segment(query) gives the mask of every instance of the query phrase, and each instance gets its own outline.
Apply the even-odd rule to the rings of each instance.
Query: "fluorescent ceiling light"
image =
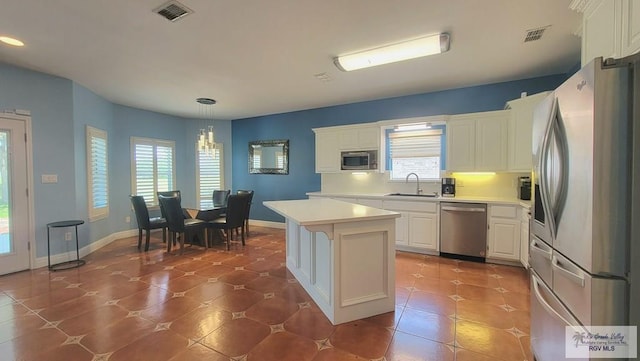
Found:
[[[430,129],[432,124],[428,123],[413,123],[411,124],[403,124],[395,126],[395,130],[398,131],[404,131],[419,130]]]
[[[334,63],[341,71],[349,71],[385,64],[441,53],[449,50],[449,34],[442,33],[384,46],[369,50],[343,56],[339,56],[334,59]]]
[[[9,45],[20,47],[24,46],[24,43],[21,41],[17,39],[5,36],[0,36],[0,41]]]

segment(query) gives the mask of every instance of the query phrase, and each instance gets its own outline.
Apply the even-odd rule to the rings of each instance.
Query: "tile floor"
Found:
[[[221,246],[205,251],[199,247],[188,248],[183,256],[166,253],[160,240],[155,239],[149,252],[137,252],[135,238],[120,239],[86,257],[87,264],[81,268],[51,273],[44,268],[0,277],[0,360],[110,360],[265,360],[316,360],[477,360],[533,360],[529,351],[529,287],[526,272],[520,268],[476,263],[398,252],[396,258],[396,311],[336,326],[332,326],[284,266],[284,230],[254,227],[245,248],[235,244],[229,253]]]

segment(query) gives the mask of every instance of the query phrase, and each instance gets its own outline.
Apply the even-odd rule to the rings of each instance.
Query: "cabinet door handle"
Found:
[[[440,208],[445,211],[467,212],[484,212],[487,211],[483,208],[474,208],[456,207],[448,206],[444,206]]]

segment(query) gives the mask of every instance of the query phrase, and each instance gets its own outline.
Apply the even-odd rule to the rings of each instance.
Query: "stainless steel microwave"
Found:
[[[341,170],[378,170],[378,150],[370,150],[368,151],[353,151],[341,152]]]

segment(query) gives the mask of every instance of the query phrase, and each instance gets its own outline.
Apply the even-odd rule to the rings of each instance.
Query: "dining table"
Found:
[[[198,219],[206,221],[210,221],[220,217],[226,212],[227,206],[206,206],[204,207],[189,207],[183,208],[186,212],[191,218]]]
[[[214,220],[223,216],[226,211],[227,207],[225,206],[207,206],[203,207],[184,207],[183,209],[185,212],[185,216],[189,216],[190,218],[202,220],[207,222]],[[208,233],[213,230],[207,227],[206,236],[209,240],[215,244],[223,243],[224,237],[218,232],[218,237],[209,237]]]

